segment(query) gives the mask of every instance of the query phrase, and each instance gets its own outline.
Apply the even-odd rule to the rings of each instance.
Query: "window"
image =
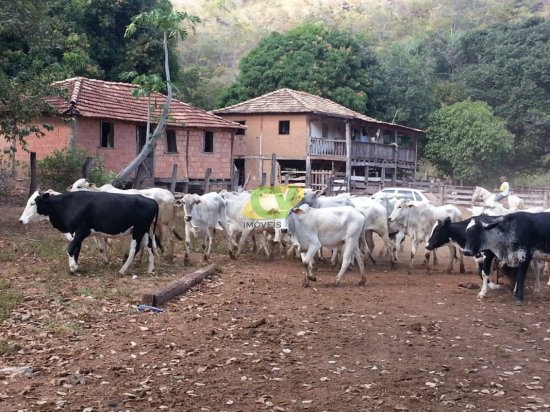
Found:
[[[177,146],[176,135],[176,131],[174,130],[166,130],[166,152],[169,153],[178,153]]]
[[[239,128],[241,129],[237,129],[236,135],[245,135],[245,129],[243,128]],[[246,121],[238,121],[236,122],[242,125],[245,125],[246,123]]]
[[[114,124],[109,122],[101,122],[100,148],[101,147],[106,148],[114,148]]]
[[[290,132],[290,121],[286,120],[281,120],[283,121],[279,121],[279,134],[282,135],[288,135]]]
[[[213,136],[214,138],[214,133],[211,131],[205,131],[204,134],[204,138],[203,151],[207,153],[213,153],[214,149],[214,141]]]
[[[328,125],[326,124],[322,124],[322,138],[328,138]]]

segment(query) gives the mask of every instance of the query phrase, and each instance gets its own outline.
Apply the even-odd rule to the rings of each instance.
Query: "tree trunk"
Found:
[[[163,43],[164,47],[164,59],[166,79],[167,89],[167,95],[161,116],[157,125],[150,137],[148,132],[147,135],[147,140],[141,151],[136,158],[131,161],[117,176],[117,179],[127,181],[129,177],[147,157],[154,148],[154,142],[163,135],[164,130],[170,110],[172,95],[172,90],[169,67],[168,56],[168,48],[167,33],[164,31],[164,39]],[[151,116],[149,111],[147,122],[148,126],[146,131],[149,131]]]

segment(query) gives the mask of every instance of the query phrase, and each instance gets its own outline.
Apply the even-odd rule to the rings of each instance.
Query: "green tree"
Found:
[[[169,62],[169,48],[168,44],[169,38],[176,38],[185,39],[188,35],[188,29],[181,24],[187,23],[193,28],[200,20],[197,16],[191,15],[185,12],[173,11],[168,11],[161,9],[157,9],[131,17],[132,21],[126,28],[126,36],[131,36],[139,29],[148,29],[158,34],[162,34],[164,51],[164,72],[166,80],[167,97],[163,106],[162,113],[152,134],[149,134],[151,119],[150,105],[147,122],[147,140],[138,156],[134,159],[117,175],[117,179],[124,181],[141,165],[151,151],[154,150],[155,141],[162,136],[169,113],[173,94],[171,80]],[[159,88],[159,76],[152,76],[143,75],[136,78],[140,86],[136,91],[135,96],[137,97],[146,95],[148,96]]]
[[[535,168],[548,168],[548,143],[550,135],[550,22],[537,17],[518,24],[499,25],[469,33],[463,37],[460,46],[461,58],[455,82],[463,88],[473,100],[481,100],[487,102],[494,110],[496,115],[506,120],[508,129],[516,136],[514,155],[509,166],[516,170],[531,171]]]
[[[239,64],[240,73],[235,83],[222,94],[218,102],[218,106],[225,106],[255,97],[277,89],[286,87],[311,93],[330,99],[359,112],[365,112],[367,99],[365,91],[368,84],[367,68],[373,57],[361,43],[349,33],[330,29],[319,24],[306,23],[291,30],[284,34],[272,33],[262,40]]]
[[[424,40],[414,40],[403,43],[394,43],[378,53],[378,65],[371,70],[374,79],[367,91],[369,95],[368,114],[378,119],[402,124],[423,129],[427,126],[429,116],[436,108],[433,91],[436,80],[435,71],[435,61],[426,49],[427,45]]]
[[[427,141],[424,154],[441,173],[454,179],[460,179],[471,184],[478,184],[490,177],[509,172],[505,167],[505,161],[512,151],[514,141],[514,137],[506,128],[505,122],[494,115],[492,110],[487,103],[468,100],[444,107],[435,112],[430,118],[430,124],[427,130]]]

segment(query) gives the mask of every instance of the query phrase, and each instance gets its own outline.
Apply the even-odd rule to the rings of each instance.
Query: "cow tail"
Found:
[[[153,246],[153,250],[156,252],[157,247],[161,252],[162,254],[164,251],[162,244],[158,236],[156,231],[159,212],[159,207],[157,202],[157,208],[156,208],[152,234],[153,234],[153,242],[154,242]]]

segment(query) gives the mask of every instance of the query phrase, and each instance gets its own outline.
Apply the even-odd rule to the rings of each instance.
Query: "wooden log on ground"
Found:
[[[185,276],[181,279],[173,282],[156,292],[144,294],[142,298],[142,304],[157,307],[165,303],[169,300],[183,293],[202,281],[208,276],[212,275],[215,271],[214,264],[212,264]]]

